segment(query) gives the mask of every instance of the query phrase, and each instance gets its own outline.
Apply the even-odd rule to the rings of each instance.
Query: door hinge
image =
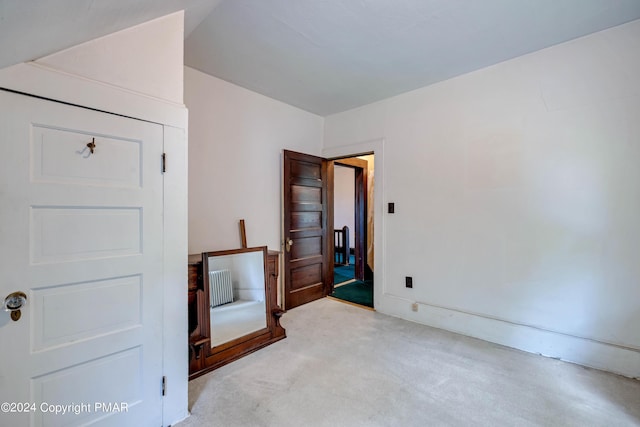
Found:
[[[165,173],[166,171],[166,153],[162,153],[162,173]]]
[[[163,376],[162,379],[162,396],[165,396],[166,394],[166,388],[167,384],[166,380],[166,376]]]

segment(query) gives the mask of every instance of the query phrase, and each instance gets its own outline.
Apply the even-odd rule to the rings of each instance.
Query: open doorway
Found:
[[[334,288],[331,296],[347,302],[373,308],[373,273],[374,269],[373,220],[374,156],[369,155],[337,159],[333,161],[333,219],[334,259],[333,280]]]
[[[334,168],[337,163],[354,168],[356,206],[355,210],[356,218],[354,234],[354,279],[363,282],[368,281],[373,288],[374,255],[373,244],[374,240],[373,201],[374,188],[373,171],[373,154],[354,154],[330,159],[284,149],[283,156],[283,270],[284,282],[282,300],[286,310],[292,309],[300,305],[328,296],[338,296],[334,291],[334,277],[333,273],[335,248],[333,239],[334,231]],[[373,292],[371,288],[366,306],[373,307]],[[351,255],[349,246],[347,256]],[[373,144],[374,149],[380,144]],[[380,266],[382,261],[378,260]]]

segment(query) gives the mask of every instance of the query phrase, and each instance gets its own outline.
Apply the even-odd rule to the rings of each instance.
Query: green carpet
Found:
[[[339,284],[353,279],[354,278],[353,274],[349,276],[350,275],[345,275],[338,271],[334,271],[334,284]]]
[[[354,265],[349,265],[347,266],[338,266],[334,267],[334,284],[342,283],[354,279]]]
[[[334,288],[333,297],[369,307],[373,307],[373,282],[369,280],[364,282],[360,281],[356,281],[351,283]]]

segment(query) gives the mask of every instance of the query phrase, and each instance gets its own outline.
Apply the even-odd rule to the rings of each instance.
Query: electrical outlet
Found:
[[[418,310],[418,303],[414,302],[415,303],[412,303],[411,307],[412,311],[417,312]]]
[[[413,288],[413,284],[412,277],[408,276],[406,276],[405,279],[405,284],[406,288]]]

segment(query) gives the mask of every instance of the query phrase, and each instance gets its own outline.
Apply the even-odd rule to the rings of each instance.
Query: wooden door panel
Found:
[[[291,217],[291,225],[292,229],[298,230],[307,229],[316,229],[322,227],[322,212],[292,212]]]
[[[295,289],[299,289],[322,282],[322,273],[321,264],[315,263],[310,265],[305,266],[295,267],[291,269],[292,275],[292,282]]]
[[[326,296],[329,288],[330,267],[327,241],[328,223],[327,208],[328,204],[327,179],[327,163],[323,158],[284,150],[284,219],[285,241],[290,243],[285,253],[285,308],[289,309],[314,300]]]
[[[124,402],[126,410],[132,410],[134,405],[129,406],[129,402],[140,402],[144,400],[144,390],[142,386],[144,379],[143,371],[139,366],[143,356],[141,347],[136,347],[117,353],[108,355],[99,359],[90,361],[36,378],[32,379],[33,401],[38,402],[54,402],[63,404],[67,402],[91,402],[91,411],[84,411],[76,415],[73,411],[62,414],[54,414],[38,411],[34,412],[34,424],[38,426],[54,425],[59,426],[68,426],[88,425],[104,421],[106,425],[113,421],[114,416],[101,421],[101,410],[93,410],[97,407],[93,402]],[[117,425],[130,425],[124,417],[120,416]],[[118,379],[119,387],[115,388],[108,385]]]
[[[314,159],[309,159],[309,161],[299,159],[291,165],[291,170],[293,182],[296,182],[300,180],[307,179],[318,181],[318,182],[322,180],[322,164],[316,163]]]
[[[298,260],[306,258],[315,257],[320,258],[316,261],[322,261],[321,258],[323,254],[322,238],[319,236],[312,236],[314,237],[309,237],[294,239],[292,239],[294,243],[291,249],[291,258],[294,260]]]
[[[88,184],[121,188],[143,188],[142,180],[141,159],[143,158],[142,141],[113,136],[101,135],[95,148],[101,155],[92,156],[89,148],[84,145],[91,140],[86,133],[80,132],[73,129],[57,129],[40,125],[33,125],[32,131],[34,136],[31,142],[33,165],[32,178],[33,182],[72,184],[83,186]],[[65,155],[65,153],[79,151],[78,155],[71,157]]]
[[[63,206],[47,207],[33,206],[31,210],[32,235],[31,262],[35,264],[92,259],[99,257],[110,257],[140,254],[142,249],[142,235],[140,227],[142,222],[142,210],[137,208],[91,207],[78,208]],[[110,230],[119,230],[121,233],[114,233]]]
[[[298,185],[294,184],[291,187],[291,203],[293,207],[299,204],[313,204],[314,208],[318,208],[322,203],[322,188],[318,188],[310,186],[318,183],[314,181],[314,182],[306,184],[306,187],[304,183]]]
[[[21,95],[0,90],[0,224],[10,224],[0,230],[0,295],[22,290],[28,297],[19,322],[10,320],[8,314],[0,310],[0,341],[8,348],[0,356],[0,401],[62,404],[99,402],[125,404],[126,412],[85,411],[80,414],[68,413],[63,415],[40,411],[33,413],[0,413],[0,425],[89,425],[93,422],[119,426],[162,425],[162,344],[163,180],[160,168],[163,140],[162,126]],[[93,141],[95,145],[93,154],[87,145]]]
[[[33,320],[34,330],[38,332],[32,338],[34,351],[45,351],[57,346],[67,345],[79,340],[95,338],[96,335],[104,335],[116,333],[125,328],[140,327],[142,317],[141,308],[142,278],[141,274],[127,277],[112,278],[104,280],[62,285],[52,288],[37,289],[32,291]],[[81,322],[70,321],[82,318]],[[65,316],[59,315],[66,312]]]
[[[294,308],[307,303],[317,300],[326,296],[324,289],[323,291],[324,286],[318,286],[311,286],[295,290],[295,291],[290,293],[289,298],[289,304],[292,306],[289,308]]]

